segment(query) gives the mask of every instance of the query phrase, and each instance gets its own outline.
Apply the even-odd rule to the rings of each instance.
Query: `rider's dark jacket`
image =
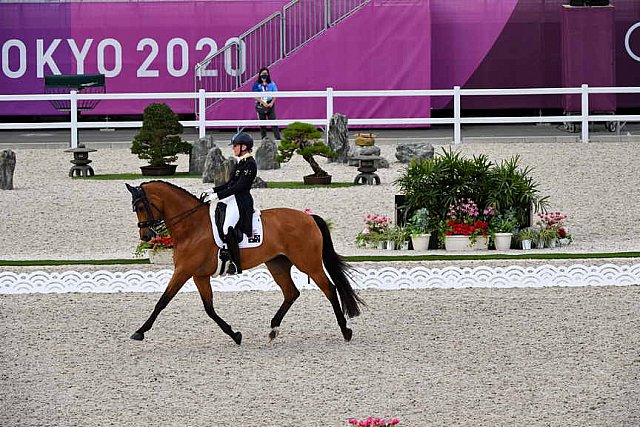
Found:
[[[231,195],[235,195],[240,215],[240,218],[237,227],[245,234],[250,237],[252,233],[252,217],[254,210],[253,198],[250,193],[250,189],[257,174],[257,165],[253,156],[247,156],[242,158],[235,166],[231,173],[230,180],[226,183],[213,189],[216,193],[219,199],[223,199]]]

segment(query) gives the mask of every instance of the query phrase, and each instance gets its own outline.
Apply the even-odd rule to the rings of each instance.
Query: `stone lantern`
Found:
[[[377,162],[383,158],[379,156],[369,155],[362,155],[360,156],[356,156],[349,158],[359,162],[359,166],[358,169],[359,173],[354,180],[354,183],[357,184],[361,182],[368,185],[380,185],[380,180],[379,176],[375,173],[377,169]]]
[[[94,176],[94,172],[91,166],[88,165],[93,161],[89,159],[89,152],[94,152],[98,150],[88,148],[83,144],[79,144],[78,147],[65,150],[63,151],[73,153],[74,159],[70,161],[73,165],[69,172],[69,177],[73,177],[75,171],[75,176]]]

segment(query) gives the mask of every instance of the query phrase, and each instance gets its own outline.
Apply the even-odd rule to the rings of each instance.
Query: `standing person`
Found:
[[[212,220],[212,224],[217,224],[215,215],[224,212],[224,221],[222,229],[223,241],[227,244],[230,261],[229,268],[226,273],[230,274],[241,273],[239,243],[242,239],[242,234],[252,237],[252,218],[254,211],[254,205],[250,190],[257,173],[257,165],[252,153],[253,139],[248,133],[241,132],[232,137],[233,152],[238,161],[231,173],[230,180],[226,183],[206,192],[211,203],[210,208],[210,213]],[[215,193],[219,199],[219,203],[213,203],[211,192]]]
[[[269,96],[266,92],[278,92],[277,84],[271,80],[269,71],[267,67],[262,67],[259,72],[257,81],[253,84],[252,92],[265,92],[262,97],[256,97],[256,111],[259,120],[276,120],[275,105],[276,100],[273,96]],[[280,132],[277,126],[272,126],[275,140],[281,140]],[[261,126],[261,138],[265,138],[267,135],[267,130],[266,126]]]

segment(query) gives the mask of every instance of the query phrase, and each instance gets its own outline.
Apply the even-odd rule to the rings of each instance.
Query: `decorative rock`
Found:
[[[328,146],[338,155],[333,158],[329,158],[329,162],[344,163],[348,163],[349,146],[348,129],[347,125],[348,121],[347,117],[338,113],[335,113],[330,120],[330,126],[328,136]]]
[[[204,164],[203,179],[203,183],[214,183],[214,186],[219,186],[229,181],[231,172],[236,162],[235,158],[225,159],[219,147],[213,147],[208,153]]]
[[[0,189],[5,190],[13,190],[13,178],[15,167],[16,161],[16,157],[15,152],[9,149],[7,149],[0,152]]]
[[[194,142],[189,157],[189,174],[202,174],[204,170],[205,163],[207,155],[212,148],[217,147],[212,136],[207,138],[202,138]]]
[[[404,163],[408,163],[414,159],[419,160],[423,160],[432,159],[434,155],[434,149],[432,145],[428,143],[402,143],[397,146],[395,155],[398,161]]]
[[[267,182],[260,178],[257,175],[253,182],[251,188],[267,188]]]
[[[276,160],[277,152],[277,145],[274,141],[267,137],[261,140],[263,141],[255,152],[255,158],[257,165],[257,170],[265,170],[280,169],[280,163]]]

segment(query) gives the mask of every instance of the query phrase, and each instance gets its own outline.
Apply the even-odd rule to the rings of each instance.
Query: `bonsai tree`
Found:
[[[330,175],[320,167],[314,158],[314,154],[327,158],[335,157],[337,155],[321,140],[322,134],[313,125],[301,122],[294,122],[282,131],[283,138],[278,147],[279,154],[277,160],[285,163],[289,161],[294,153],[301,155],[306,162],[310,165],[313,171],[313,176],[318,177],[325,177]]]
[[[140,159],[148,160],[150,166],[164,166],[177,160],[177,154],[181,153],[188,154],[192,148],[191,144],[181,139],[179,135],[183,132],[183,127],[179,122],[177,116],[166,103],[151,103],[145,108],[143,116],[143,125],[141,129],[134,139],[131,148],[131,152],[138,155]]]

